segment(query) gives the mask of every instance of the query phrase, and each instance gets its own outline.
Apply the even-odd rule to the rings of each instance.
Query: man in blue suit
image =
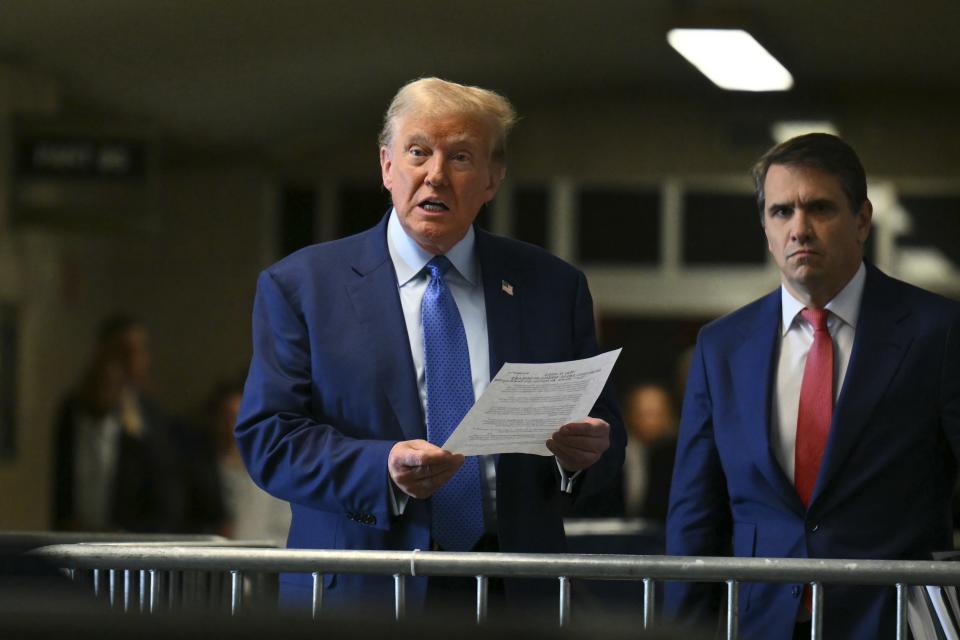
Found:
[[[516,115],[506,99],[490,91],[430,78],[409,83],[398,92],[386,114],[380,149],[382,180],[395,205],[376,227],[358,235],[301,250],[264,271],[259,278],[253,318],[254,351],[235,434],[252,479],[269,492],[292,503],[289,548],[545,552],[564,552],[564,533],[560,514],[564,501],[592,500],[616,484],[626,438],[610,390],[605,390],[589,418],[559,427],[547,444],[554,457],[507,454],[477,460],[445,451],[438,447],[503,363],[562,361],[596,355],[592,302],[583,273],[538,248],[487,233],[472,225],[482,206],[493,198],[505,172],[505,141]],[[325,575],[324,606],[392,604],[390,576]],[[282,578],[282,596],[289,601],[310,596],[309,575],[292,575]],[[426,579],[408,579],[407,606],[417,608],[429,593]],[[506,582],[506,597],[540,588]],[[556,584],[549,584],[550,602],[555,600]],[[440,590],[431,578],[431,599]]]
[[[769,150],[754,168],[761,220],[769,248],[780,270],[780,289],[706,326],[699,335],[685,396],[667,527],[667,551],[672,555],[762,557],[918,559],[952,546],[949,504],[954,478],[954,455],[960,446],[960,305],[886,276],[863,259],[863,246],[870,229],[872,212],[863,168],[853,149],[834,135],[812,134],[790,140]],[[787,638],[809,636],[809,614],[804,584],[741,584],[740,629],[746,638]],[[824,629],[826,638],[878,638],[894,636],[895,598],[892,588],[824,586]],[[666,613],[686,621],[715,622],[720,590],[703,584],[673,583],[667,586]]]

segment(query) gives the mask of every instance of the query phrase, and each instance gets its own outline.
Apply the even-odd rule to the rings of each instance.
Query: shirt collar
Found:
[[[400,223],[395,207],[391,211],[387,231],[388,250],[396,272],[399,286],[403,286],[420,274],[425,266],[434,256],[420,247],[405,231]],[[477,284],[479,271],[476,258],[476,240],[474,228],[470,226],[464,238],[445,254],[452,264],[454,269],[472,286]]]
[[[859,317],[860,305],[865,283],[866,269],[862,261],[854,276],[840,292],[825,305],[826,309],[845,323],[855,328]],[[785,287],[781,286],[782,326],[782,335],[787,334],[799,314],[806,306],[794,297]]]

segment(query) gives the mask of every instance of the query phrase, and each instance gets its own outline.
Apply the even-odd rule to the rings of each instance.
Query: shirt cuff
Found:
[[[560,473],[560,492],[569,494],[573,493],[574,486],[574,482],[578,476],[580,476],[583,471],[582,469],[572,473],[567,471],[560,465],[559,460],[556,460],[558,469]]]
[[[388,489],[391,513],[392,516],[402,516],[408,503],[410,496],[404,493],[400,492],[394,484],[392,480],[388,476]]]

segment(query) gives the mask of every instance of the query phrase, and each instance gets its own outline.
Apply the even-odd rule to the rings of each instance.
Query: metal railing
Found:
[[[320,614],[323,598],[323,574],[346,573],[392,575],[394,579],[394,612],[397,619],[405,617],[405,580],[407,576],[455,576],[476,578],[476,621],[486,620],[488,578],[553,578],[559,580],[559,623],[566,626],[570,621],[572,579],[643,581],[643,626],[648,629],[655,624],[655,582],[666,580],[725,583],[727,595],[726,638],[738,638],[738,591],[741,582],[808,583],[812,593],[811,639],[822,638],[823,612],[823,584],[890,586],[896,589],[896,638],[907,639],[907,588],[912,585],[960,585],[960,564],[947,562],[811,559],[489,553],[305,550],[186,547],[182,546],[109,544],[50,545],[30,553],[77,576],[77,571],[92,570],[95,589],[99,589],[103,570],[108,574],[111,602],[115,602],[119,571],[124,573],[124,603],[130,608],[130,588],[132,571],[140,571],[140,611],[156,611],[160,595],[159,575],[161,571],[230,572],[230,610],[233,615],[240,611],[243,596],[242,579],[246,572],[296,572],[312,574],[314,618]]]

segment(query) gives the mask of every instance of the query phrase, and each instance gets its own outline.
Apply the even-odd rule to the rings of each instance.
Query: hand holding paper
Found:
[[[493,379],[485,392],[467,414],[443,446],[444,450],[465,455],[486,455],[504,453],[524,453],[547,456],[555,454],[545,443],[549,438],[561,447],[558,457],[566,469],[574,471],[594,454],[598,457],[609,445],[609,428],[603,420],[586,419],[600,394],[621,351],[617,349],[594,357],[568,362],[533,364],[506,363]],[[566,467],[564,459],[577,467]]]
[[[452,477],[462,465],[464,460],[463,456],[444,451],[423,439],[397,442],[392,448],[388,457],[388,472],[395,486],[409,496],[420,499],[428,498]]]
[[[609,424],[604,420],[588,417],[582,421],[562,426],[546,443],[547,448],[554,454],[563,469],[574,472],[591,467],[609,447]]]

